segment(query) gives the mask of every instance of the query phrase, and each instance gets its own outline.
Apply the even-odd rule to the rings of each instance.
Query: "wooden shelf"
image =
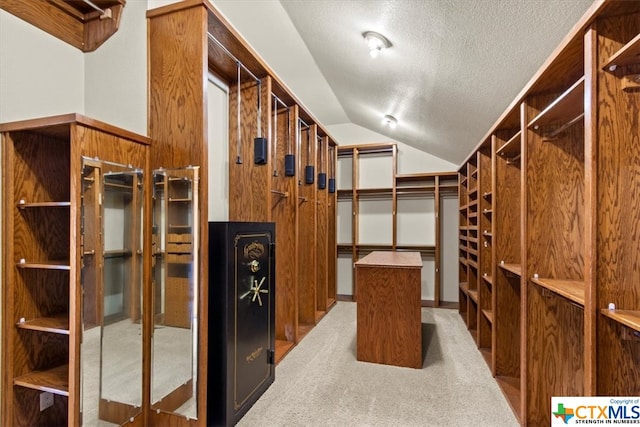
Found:
[[[521,265],[517,264],[505,264],[501,263],[497,265],[504,270],[508,272],[517,276],[521,276],[522,274],[522,270]]]
[[[616,67],[640,63],[640,33],[613,55],[609,59],[603,67],[604,70],[609,71],[614,71]]]
[[[477,262],[473,260],[469,259],[471,260],[468,260],[468,265],[476,270],[478,269]]]
[[[44,202],[20,203],[16,206],[20,209],[37,208],[43,208],[70,207],[70,202],[56,202],[50,201],[52,202]]]
[[[488,191],[490,192],[484,192],[482,196],[484,197],[482,198],[488,199],[492,198],[492,192]]]
[[[481,310],[483,314],[487,319],[490,323],[493,323],[493,315],[491,310],[487,309],[483,309]]]
[[[379,243],[373,243],[369,244],[359,244],[355,245],[356,249],[361,250],[373,250],[371,251],[380,250],[391,250],[393,249],[391,244]]]
[[[468,265],[467,259],[463,257],[459,257],[459,262],[464,265]]]
[[[69,317],[67,313],[48,317],[38,318],[16,323],[16,327],[23,329],[60,334],[69,335]]]
[[[483,208],[482,213],[486,215],[490,215],[494,212],[490,209],[484,209]]]
[[[576,303],[584,307],[585,295],[585,286],[583,281],[557,279],[541,278],[532,278],[531,281],[536,284]]]
[[[125,0],[92,0],[92,2],[60,0],[34,1],[13,0],[2,0],[2,9],[84,52],[94,51],[118,30],[121,14],[125,4]],[[96,8],[90,6],[91,2]]]
[[[570,123],[575,119],[584,113],[584,85],[585,78],[583,76],[566,91],[534,118],[527,126],[531,129],[536,129],[543,128],[554,125],[560,125]]]
[[[493,280],[492,276],[488,275],[483,275],[482,278],[484,281],[488,283],[488,284],[493,286]]]
[[[467,292],[467,293],[472,300],[477,304],[478,304],[478,302],[479,294],[477,290],[473,289],[469,289]]]
[[[636,331],[640,331],[640,311],[624,310],[617,310],[601,309],[601,314]]]
[[[482,234],[483,236],[491,238],[493,237],[493,233],[487,231],[483,231]]]
[[[422,186],[400,187],[396,187],[396,194],[399,196],[424,195],[422,194],[433,194],[436,188],[434,184],[430,186]]]
[[[50,261],[48,262],[37,262],[33,263],[31,262],[17,263],[17,268],[32,269],[55,270],[70,270],[70,266],[68,261],[64,261],[56,262]]]
[[[29,388],[36,390],[50,392],[58,395],[67,396],[69,395],[68,388],[68,365],[64,365],[44,371],[34,371],[16,378],[13,381],[14,385]]]
[[[520,141],[521,131],[518,131],[515,135],[499,148],[497,149],[496,154],[502,156],[506,157],[510,157],[521,153]]]

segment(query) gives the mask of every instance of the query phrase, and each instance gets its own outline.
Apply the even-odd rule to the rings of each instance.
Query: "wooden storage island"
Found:
[[[374,251],[355,263],[356,282],[358,286],[357,317],[357,360],[362,361],[415,368],[420,369],[422,364],[421,311],[421,276],[422,260],[419,252]]]

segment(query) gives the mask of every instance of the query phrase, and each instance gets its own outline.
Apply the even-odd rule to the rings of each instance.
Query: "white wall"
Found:
[[[108,123],[147,136],[147,35],[146,16],[147,6],[145,1],[136,0],[127,2],[122,15],[119,30],[94,52],[85,54],[85,84],[84,89],[85,115]]]
[[[84,58],[82,52],[0,9],[0,122],[4,122],[27,119],[84,111]]]

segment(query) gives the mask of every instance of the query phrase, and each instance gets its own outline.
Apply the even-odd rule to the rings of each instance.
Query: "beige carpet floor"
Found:
[[[421,370],[382,365],[357,361],[355,356],[356,338],[356,303],[339,302],[330,312],[276,367],[276,380],[237,425],[246,427],[323,426],[476,426],[507,427],[519,425],[456,310],[422,308],[424,343],[427,353]]]

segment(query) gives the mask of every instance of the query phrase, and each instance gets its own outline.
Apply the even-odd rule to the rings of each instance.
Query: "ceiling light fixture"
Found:
[[[372,31],[368,31],[362,34],[367,42],[369,49],[370,56],[375,59],[381,51],[386,48],[390,48],[392,45],[387,38],[380,34]]]
[[[385,115],[382,121],[384,125],[385,125],[393,129],[397,126],[397,119],[394,117],[390,115]]]

